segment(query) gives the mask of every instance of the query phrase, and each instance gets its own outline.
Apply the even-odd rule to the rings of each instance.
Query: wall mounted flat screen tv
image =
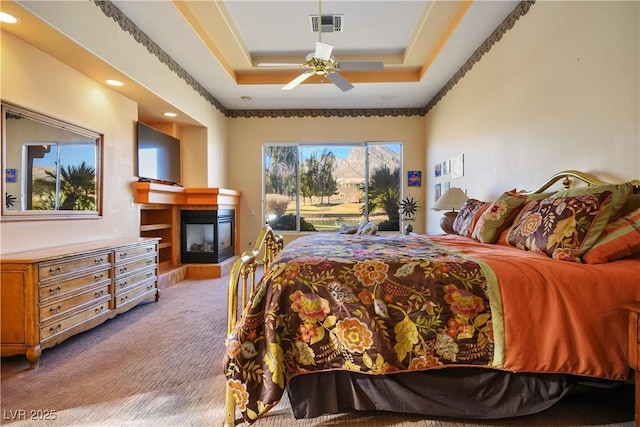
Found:
[[[153,128],[140,122],[137,122],[137,175],[140,180],[145,180],[173,184],[181,184],[181,179],[180,140]]]

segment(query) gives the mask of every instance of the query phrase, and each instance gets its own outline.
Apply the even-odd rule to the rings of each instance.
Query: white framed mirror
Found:
[[[101,159],[103,136],[96,132],[50,117],[2,102],[2,153],[3,189],[2,220],[19,220],[89,218],[101,218],[101,196],[102,170]]]

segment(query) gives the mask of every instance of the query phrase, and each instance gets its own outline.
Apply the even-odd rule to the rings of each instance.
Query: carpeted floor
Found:
[[[2,358],[0,393],[2,414],[0,424],[14,427],[35,426],[83,426],[124,427],[128,426],[179,427],[221,426],[224,413],[224,380],[222,364],[226,323],[226,277],[218,280],[189,280],[162,290],[160,302],[144,304],[97,327],[43,352],[38,370],[29,370],[24,356]],[[633,426],[634,389],[631,384],[607,395],[572,395],[542,414],[514,419],[482,422],[382,413],[358,413],[334,415],[307,420],[295,420],[285,400],[254,426],[260,427],[288,426],[313,427],[342,425],[367,427],[416,426],[432,427],[521,426],[545,427],[558,426]]]

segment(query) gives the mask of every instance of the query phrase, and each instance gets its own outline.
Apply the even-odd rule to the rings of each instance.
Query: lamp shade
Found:
[[[432,210],[440,211],[443,210],[451,210],[460,209],[465,202],[469,198],[461,189],[456,187],[452,187],[441,196],[436,202],[432,208]]]

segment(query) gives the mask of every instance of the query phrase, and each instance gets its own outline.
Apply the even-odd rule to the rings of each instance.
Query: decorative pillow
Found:
[[[605,228],[600,237],[589,251],[586,252],[582,257],[583,262],[590,264],[604,263],[629,256],[636,252],[640,252],[640,208],[631,213],[608,224]]]
[[[377,233],[378,229],[377,225],[373,222],[369,222],[362,228],[363,229],[356,234],[361,235],[374,235]]]
[[[359,224],[357,228],[356,234],[360,235],[361,233],[362,235],[362,231],[367,224],[368,224],[368,221],[366,217],[363,217]]]
[[[640,208],[640,193],[636,193],[638,194],[632,194],[627,202],[623,207],[620,213],[620,217],[626,216],[632,212]]]
[[[527,201],[535,200],[539,200],[553,196],[556,193],[551,192],[549,193],[537,193],[527,194]]]
[[[461,208],[453,224],[453,229],[455,233],[466,237],[471,237],[474,228],[479,218],[489,205],[489,203],[475,199],[467,199]]]
[[[620,184],[607,184],[584,187],[578,187],[569,189],[561,190],[555,193],[553,197],[570,197],[585,194],[594,194],[601,193],[605,191],[612,191],[611,204],[611,213],[610,220],[612,221],[622,216],[622,211],[633,192],[633,187],[631,182]]]
[[[495,243],[502,231],[511,225],[513,219],[518,213],[523,205],[527,200],[525,195],[519,194],[514,191],[510,191],[504,193],[491,203],[482,214],[478,220],[471,236],[482,243]]]
[[[611,213],[611,190],[595,194],[586,194],[573,197],[555,197],[528,202],[517,217],[507,237],[508,244],[517,248],[544,254],[554,259],[580,262],[580,256],[590,249],[599,237],[607,224]]]
[[[358,226],[356,225],[351,225],[343,224],[340,229],[338,233],[339,234],[356,234],[358,230]]]

